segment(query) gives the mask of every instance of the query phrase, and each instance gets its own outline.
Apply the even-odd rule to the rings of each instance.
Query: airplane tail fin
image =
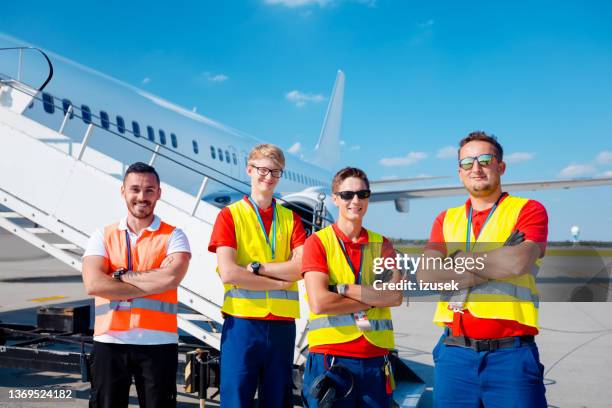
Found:
[[[314,162],[322,167],[333,170],[337,167],[340,160],[340,134],[342,118],[344,92],[345,74],[339,69],[337,75],[323,124],[318,142],[314,150]]]

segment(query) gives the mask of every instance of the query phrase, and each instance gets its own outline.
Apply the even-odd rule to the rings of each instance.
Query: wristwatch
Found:
[[[259,275],[259,271],[261,267],[261,264],[258,262],[252,262],[250,265],[254,274],[257,275]]]
[[[343,296],[346,296],[346,292],[348,288],[348,284],[338,284],[337,287],[337,293]]]
[[[112,274],[112,275],[115,280],[122,281],[121,277],[128,271],[124,268],[122,268],[117,270]]]

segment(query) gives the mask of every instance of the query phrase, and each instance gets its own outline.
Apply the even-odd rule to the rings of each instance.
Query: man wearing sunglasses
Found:
[[[218,271],[225,290],[222,312],[225,318],[221,338],[221,369],[220,400],[222,407],[251,407],[257,388],[260,407],[291,407],[293,353],[296,333],[295,318],[299,318],[299,303],[297,281],[301,279],[300,269],[303,244],[306,236],[301,220],[297,214],[277,203],[273,196],[276,187],[282,175],[285,164],[283,152],[275,145],[261,144],[253,148],[248,157],[247,173],[251,180],[251,194],[221,210],[215,223],[208,249],[217,255]]]
[[[438,407],[546,407],[543,371],[534,337],[538,332],[538,294],[535,284],[535,276],[546,247],[548,218],[545,208],[536,201],[509,195],[502,190],[501,177],[507,168],[503,160],[503,149],[495,137],[477,130],[460,141],[458,155],[458,174],[470,197],[463,205],[443,211],[434,222],[425,256],[431,258],[452,258],[456,265],[473,265],[460,275],[452,271],[420,269],[417,274],[418,279],[436,282],[458,280],[465,289],[442,295],[434,316],[434,322],[444,328],[444,332],[434,350],[435,374],[434,401]]]
[[[368,177],[361,169],[347,167],[337,172],[332,182],[333,202],[339,209],[339,216],[336,223],[313,234],[305,241],[302,267],[310,309],[308,332],[309,354],[305,369],[304,381],[302,390],[305,406],[317,407],[325,397],[326,390],[321,388],[325,381],[333,386],[335,390],[334,407],[354,407],[363,406],[390,407],[393,384],[392,374],[387,356],[394,345],[393,328],[390,307],[400,305],[403,297],[400,291],[376,290],[372,287],[373,281],[379,279],[373,272],[373,259],[383,257],[394,257],[394,251],[388,240],[375,232],[363,228],[363,219],[367,211],[370,193]],[[333,374],[334,365],[348,369],[353,380]],[[399,281],[399,272],[394,272],[393,281]]]

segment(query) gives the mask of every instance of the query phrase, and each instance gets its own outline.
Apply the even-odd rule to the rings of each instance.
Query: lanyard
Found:
[[[344,256],[354,276],[356,275],[356,284],[361,284],[361,280],[363,268],[363,264],[364,246],[362,243],[360,246],[360,266],[358,275],[355,274],[356,270],[349,256],[343,241],[338,238],[338,241],[341,247]]]
[[[497,208],[500,201],[504,194],[502,193],[498,199],[497,199],[486,218],[485,221],[480,229],[478,236],[477,237],[475,233],[475,238],[474,245],[470,246],[470,242],[472,226],[472,206],[470,202],[468,221],[466,236],[466,252],[471,252],[476,244],[476,242],[481,233],[484,229],[487,223]]]
[[[127,270],[130,271],[132,270],[132,262],[131,245],[131,241],[130,239],[128,230],[126,229],[125,233],[127,250]]]
[[[265,226],[261,217],[258,206],[253,199],[249,195],[249,201],[252,205],[259,222],[262,232],[266,240],[267,245],[269,246],[271,251],[272,259],[275,259],[276,235],[276,205],[274,201],[272,203],[272,223],[270,231],[271,237],[272,235],[271,241],[266,231]]]

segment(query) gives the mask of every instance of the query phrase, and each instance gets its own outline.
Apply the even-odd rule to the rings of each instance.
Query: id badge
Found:
[[[354,313],[354,317],[356,324],[360,330],[361,331],[369,331],[372,329],[371,324],[365,312],[362,311]]]

